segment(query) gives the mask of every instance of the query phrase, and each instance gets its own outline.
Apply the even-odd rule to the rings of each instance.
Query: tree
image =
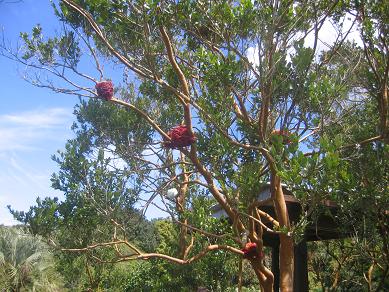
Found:
[[[336,218],[346,230],[352,230],[355,235],[350,239],[344,239],[312,246],[312,268],[322,287],[350,291],[381,291],[388,285],[387,276],[389,271],[388,242],[389,227],[387,223],[389,200],[387,185],[389,171],[388,154],[388,145],[379,140],[368,145],[353,147],[348,147],[340,153],[340,159],[337,163],[340,167],[338,173],[341,177],[330,181],[326,179],[322,180],[325,185],[338,191],[332,193],[332,199],[336,201],[343,211]],[[372,102],[358,108],[355,116],[346,117],[348,128],[334,127],[330,136],[342,136],[345,130],[352,135],[354,141],[359,141],[364,137],[377,129],[377,107]],[[361,84],[367,75],[365,69],[355,73],[355,81]]]
[[[95,250],[92,254],[84,255],[76,250],[71,254],[64,254],[57,248],[69,249],[92,245],[98,242],[115,241],[119,238],[130,241],[143,251],[152,251],[156,243],[153,227],[134,206],[139,192],[139,183],[127,166],[118,164],[114,156],[110,154],[110,150],[104,137],[96,137],[94,128],[90,128],[85,120],[92,111],[94,117],[102,117],[107,118],[106,111],[119,120],[126,117],[131,118],[125,110],[106,104],[96,103],[91,104],[87,107],[84,102],[75,110],[79,123],[74,123],[73,128],[77,137],[68,141],[65,150],[52,157],[58,164],[60,170],[52,175],[52,187],[64,193],[65,198],[62,202],[57,198],[38,198],[36,206],[32,206],[28,212],[21,212],[9,209],[16,219],[27,225],[30,231],[34,234],[42,236],[56,249],[58,268],[64,276],[68,288],[77,290],[86,288],[95,289],[103,287],[107,288],[107,282],[112,286],[120,283],[117,270],[115,282],[111,280],[109,274],[114,271],[112,263],[97,263],[96,258],[101,257],[107,259],[113,256],[114,251]],[[94,115],[99,109],[102,114]],[[114,118],[109,118],[111,124]],[[137,175],[142,175],[138,170]],[[119,286],[115,287],[120,290]]]
[[[180,1],[81,1],[62,0],[55,11],[68,28],[62,36],[44,40],[40,26],[35,27],[31,35],[22,34],[25,45],[21,55],[10,52],[2,52],[31,68],[42,70],[67,83],[68,88],[38,78],[32,81],[36,85],[87,98],[99,98],[131,112],[132,118],[142,122],[125,128],[127,132],[110,131],[105,118],[95,119],[93,125],[134,172],[143,194],[150,194],[147,204],[153,203],[155,197],[175,188],[178,196],[164,206],[173,221],[180,226],[178,245],[180,252],[175,257],[159,253],[144,253],[124,239],[103,244],[113,248],[122,242],[131,252],[117,254],[116,261],[161,258],[183,265],[191,263],[216,250],[224,250],[247,258],[264,291],[273,291],[273,274],[265,265],[262,254],[264,232],[276,233],[280,239],[280,287],[282,291],[293,291],[294,240],[298,240],[307,218],[301,218],[301,222],[290,222],[281,184],[286,182],[304,206],[311,205],[307,217],[326,199],[339,200],[342,192],[352,193],[359,182],[352,164],[358,159],[348,153],[358,147],[384,147],[383,153],[387,153],[387,128],[388,54],[385,40],[387,4],[373,1],[348,3],[343,1]],[[232,223],[228,231],[222,230],[233,242],[220,241],[220,234],[211,233],[189,215],[195,195],[202,192],[212,197],[226,213]],[[117,86],[114,98],[107,78],[118,79],[104,74],[99,55],[123,67],[124,87]],[[256,198],[261,187],[269,182],[276,218],[260,212]],[[319,33],[325,22],[331,20],[338,32],[336,40],[323,51],[318,50]],[[97,67],[92,76],[81,72],[81,50],[88,50]],[[364,48],[359,49],[345,40],[354,25],[361,29]],[[353,126],[362,109],[379,108],[371,113],[371,119],[359,125],[360,135],[354,135]],[[215,239],[197,253],[192,240],[194,233]],[[97,246],[81,243],[77,249],[93,253]],[[344,30],[342,22],[347,18],[353,18],[352,28]],[[312,48],[304,45],[308,36],[314,39]],[[261,222],[267,220],[273,224],[270,229]],[[145,129],[143,136],[137,135],[140,127]],[[366,82],[361,82],[360,76],[367,76]],[[380,28],[378,35],[374,33],[374,27]],[[254,253],[247,252],[249,247],[254,247]],[[75,74],[73,82],[68,75]],[[378,124],[380,131],[372,130]]]
[[[0,227],[0,289],[3,291],[25,291],[33,289],[33,291],[60,291],[62,287],[61,279],[58,273],[55,269],[55,264],[54,259],[47,245],[41,241],[39,237],[35,237],[23,232],[20,228],[14,228]]]

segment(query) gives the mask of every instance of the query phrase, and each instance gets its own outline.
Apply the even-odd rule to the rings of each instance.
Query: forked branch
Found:
[[[144,260],[152,258],[158,258],[167,260],[171,262],[183,265],[189,264],[194,262],[200,259],[210,252],[212,251],[221,250],[229,251],[238,255],[243,255],[243,252],[241,250],[231,246],[225,245],[210,245],[200,252],[192,257],[184,260],[167,255],[158,253],[143,253],[128,242],[124,240],[118,240],[120,241],[115,241],[90,245],[86,247],[82,248],[60,248],[61,251],[68,252],[88,252],[99,248],[110,247],[114,247],[120,244],[122,244],[130,248],[134,253],[134,254],[123,256],[119,256],[118,259],[111,261],[105,261],[94,257],[98,260],[103,263],[112,263],[128,261],[133,260]],[[55,243],[51,241],[51,245],[57,247]]]

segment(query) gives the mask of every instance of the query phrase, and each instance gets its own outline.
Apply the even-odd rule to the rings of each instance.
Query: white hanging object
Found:
[[[172,188],[168,190],[167,189],[166,198],[170,200],[174,200],[175,198],[178,194],[178,190],[176,188]]]

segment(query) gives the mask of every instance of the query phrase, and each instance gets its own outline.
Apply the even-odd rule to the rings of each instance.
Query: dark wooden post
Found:
[[[295,255],[294,264],[294,291],[299,292],[309,292],[308,271],[308,261],[307,244],[306,239],[305,239],[295,246],[294,251],[294,257]]]

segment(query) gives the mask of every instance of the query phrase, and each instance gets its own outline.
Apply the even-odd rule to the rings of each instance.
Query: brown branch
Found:
[[[372,275],[375,265],[374,261],[371,266],[369,268],[367,272],[368,273],[363,273],[364,278],[366,281],[368,286],[368,290],[369,292],[372,291]]]
[[[279,176],[276,174],[272,173],[271,178],[271,193],[273,201],[275,212],[277,216],[280,226],[289,228],[290,227],[290,223],[288,211],[286,205],[284,196],[281,184],[281,180]]]
[[[208,232],[193,226],[187,223],[181,222],[180,221],[173,218],[173,223],[175,223],[186,226],[186,227],[199,233],[209,237],[213,237],[221,239],[223,238],[230,237],[230,235],[228,234],[216,234]]]
[[[188,100],[186,104],[184,105],[185,123],[188,128],[192,132],[190,108],[190,103],[192,103],[197,109],[201,111],[210,119],[209,115],[204,111],[194,102],[190,100],[188,83],[182,71],[176,62],[173,47],[164,27],[160,26],[159,28],[165,45],[170,63],[178,76],[180,80],[182,89]],[[192,161],[201,174],[203,175],[209,186],[210,191],[215,198],[227,213],[230,218],[234,218],[234,213],[232,209],[226,200],[216,187],[213,182],[212,176],[208,170],[202,165],[197,156],[197,148],[195,144],[193,144],[189,153],[185,150],[182,150]],[[227,138],[234,144],[241,147],[248,146],[237,142],[230,137],[227,133],[217,126],[217,123],[213,123],[223,134]],[[239,223],[239,227],[242,231],[244,228],[241,222]]]
[[[279,222],[276,220],[271,216],[265,212],[257,208],[257,211],[261,217],[263,217],[272,223],[274,226],[279,227]]]
[[[138,68],[116,50],[113,47],[110,43],[106,38],[101,30],[89,12],[88,12],[79,5],[74,2],[70,0],[62,0],[67,6],[76,11],[84,17],[88,22],[94,31],[100,39],[107,47],[112,54],[116,56],[119,60],[133,71],[141,76],[145,78],[152,79],[150,71],[145,68],[140,69]]]
[[[316,128],[311,131],[311,132],[304,136],[305,137],[300,138],[298,142],[300,143],[302,142],[311,136],[315,134],[320,130],[319,127],[316,127]]]
[[[247,217],[257,223],[268,232],[274,234],[285,234],[284,232],[272,230],[261,221],[256,218],[255,217],[244,212],[239,211],[238,213]],[[279,226],[279,225],[277,221],[273,219],[278,225],[275,226]],[[263,212],[257,209],[260,213]],[[287,235],[289,236],[292,235],[288,233]],[[268,217],[273,218],[269,215],[266,216],[270,216]]]
[[[167,33],[164,27],[160,25],[159,29],[164,43],[166,48],[169,61],[177,75],[180,81],[183,92],[186,97],[185,100],[186,102],[182,101],[184,110],[185,123],[188,128],[191,135],[193,135],[191,116],[190,109],[190,95],[188,83],[183,72],[177,63],[175,57],[173,46]]]
[[[175,59],[175,55],[174,51],[173,46],[167,33],[164,27],[160,25],[159,29],[164,43],[166,48],[169,61],[177,75],[179,79],[184,93],[187,97],[188,100],[190,98],[190,94],[187,80],[186,80],[185,76]]]
[[[383,138],[380,134],[379,136],[372,137],[359,142],[358,142],[351,144],[346,145],[339,148],[338,150],[342,150],[347,148],[356,147],[358,145],[362,145],[366,144],[380,140],[384,139]]]
[[[127,241],[123,240],[119,240],[115,241],[107,242],[94,244],[83,248],[58,248],[58,246],[52,241],[50,241],[51,245],[60,250],[60,251],[71,252],[85,252],[96,249],[102,247],[110,247],[115,246],[119,244],[123,244],[130,248],[132,250],[137,254],[142,254],[142,252],[134,246]]]
[[[190,106],[190,102],[198,109],[202,111],[202,109],[192,101],[191,101],[189,96],[190,94],[189,90],[188,83],[182,71],[178,65],[175,59],[173,47],[171,43],[170,39],[165,30],[161,25],[159,28],[166,48],[169,60],[180,80],[182,88],[186,97],[187,102],[184,106],[185,124],[192,133],[191,121]],[[195,166],[197,170],[201,173],[207,182],[210,190],[212,194],[219,203],[227,213],[231,219],[234,217],[234,213],[232,209],[222,194],[218,190],[213,181],[211,173],[205,168],[199,160],[197,156],[197,148],[195,144],[193,144],[189,152],[183,149],[182,152],[189,157]],[[232,138],[219,127],[219,130],[223,132],[230,140],[238,144],[241,144],[231,139]],[[239,224],[240,229],[244,229],[242,223]],[[203,111],[208,117],[210,116]],[[213,123],[217,126],[218,128],[217,123]]]
[[[206,169],[197,157],[195,145],[193,145],[190,152],[185,149],[180,149],[181,153],[182,152],[190,158],[196,168],[199,172],[204,178],[208,185],[208,189],[220,205],[226,212],[229,217],[233,220],[235,217],[236,212],[232,208],[229,204],[226,199],[223,195],[219,190],[215,184],[211,172]],[[243,224],[240,220],[237,226],[241,232],[245,230]]]
[[[184,216],[185,207],[186,203],[186,197],[188,189],[189,175],[186,169],[185,165],[182,165],[182,178],[183,176],[182,182],[179,182],[180,186],[179,190],[179,194],[176,199],[177,204],[177,210],[180,216]],[[181,225],[179,239],[179,244],[181,251],[181,255],[183,259],[185,259],[188,251],[188,249],[190,247],[186,247],[186,238],[188,231],[186,226],[185,225]],[[180,153],[180,157],[181,161],[185,161],[185,157],[183,153],[181,151]],[[185,223],[187,223],[187,219],[184,219]]]
[[[161,136],[169,140],[170,140],[170,137],[159,127],[157,123],[148,116],[147,113],[146,113],[135,106],[129,103],[122,100],[116,98],[112,98],[111,101],[114,103],[119,104],[128,108],[134,111],[143,117],[157,132],[161,134]]]
[[[135,64],[117,51],[111,44],[104,35],[99,26],[90,14],[89,12],[88,12],[79,5],[75,3],[71,0],[60,0],[68,6],[83,16],[87,21],[100,40],[104,43],[112,54],[121,62],[131,70],[142,77],[152,80],[156,82],[161,86],[172,92],[179,98],[181,102],[185,101],[188,102],[188,98],[186,94],[184,94],[169,84],[165,81],[156,76],[148,69],[138,64]]]
[[[239,142],[235,140],[230,136],[226,130],[222,129],[222,127],[218,125],[218,123],[200,106],[195,102],[191,100],[191,104],[197,109],[204,115],[205,119],[212,123],[212,124],[232,145],[248,150],[259,150],[263,151],[263,150],[267,151],[265,148],[248,144],[244,144]]]
[[[234,87],[231,87],[232,92],[233,92],[237,99],[239,104],[239,108],[238,108],[241,115],[242,115],[242,119],[248,123],[249,124],[251,124],[252,121],[251,118],[248,113],[246,107],[242,98]]]
[[[335,149],[339,151],[342,150],[359,146],[365,145],[369,143],[385,139],[380,135],[378,136],[372,137],[361,141],[350,144],[345,145],[340,147],[337,149]],[[312,151],[314,152],[310,152],[304,153],[304,156],[311,156],[315,154],[319,154],[321,152],[317,151]]]
[[[226,245],[210,245],[202,251],[196,255],[190,258],[185,260],[169,256],[164,254],[154,253],[148,253],[131,256],[125,257],[112,261],[107,261],[99,260],[100,262],[105,263],[114,263],[135,260],[146,260],[152,258],[158,258],[170,261],[171,262],[182,265],[187,265],[199,260],[211,251],[220,250],[224,250],[232,252],[238,255],[243,255],[243,252],[239,249]]]
[[[192,234],[191,239],[191,241],[189,245],[186,248],[183,254],[183,257],[181,258],[186,259],[189,253],[192,249],[194,245],[194,242],[195,238]]]

